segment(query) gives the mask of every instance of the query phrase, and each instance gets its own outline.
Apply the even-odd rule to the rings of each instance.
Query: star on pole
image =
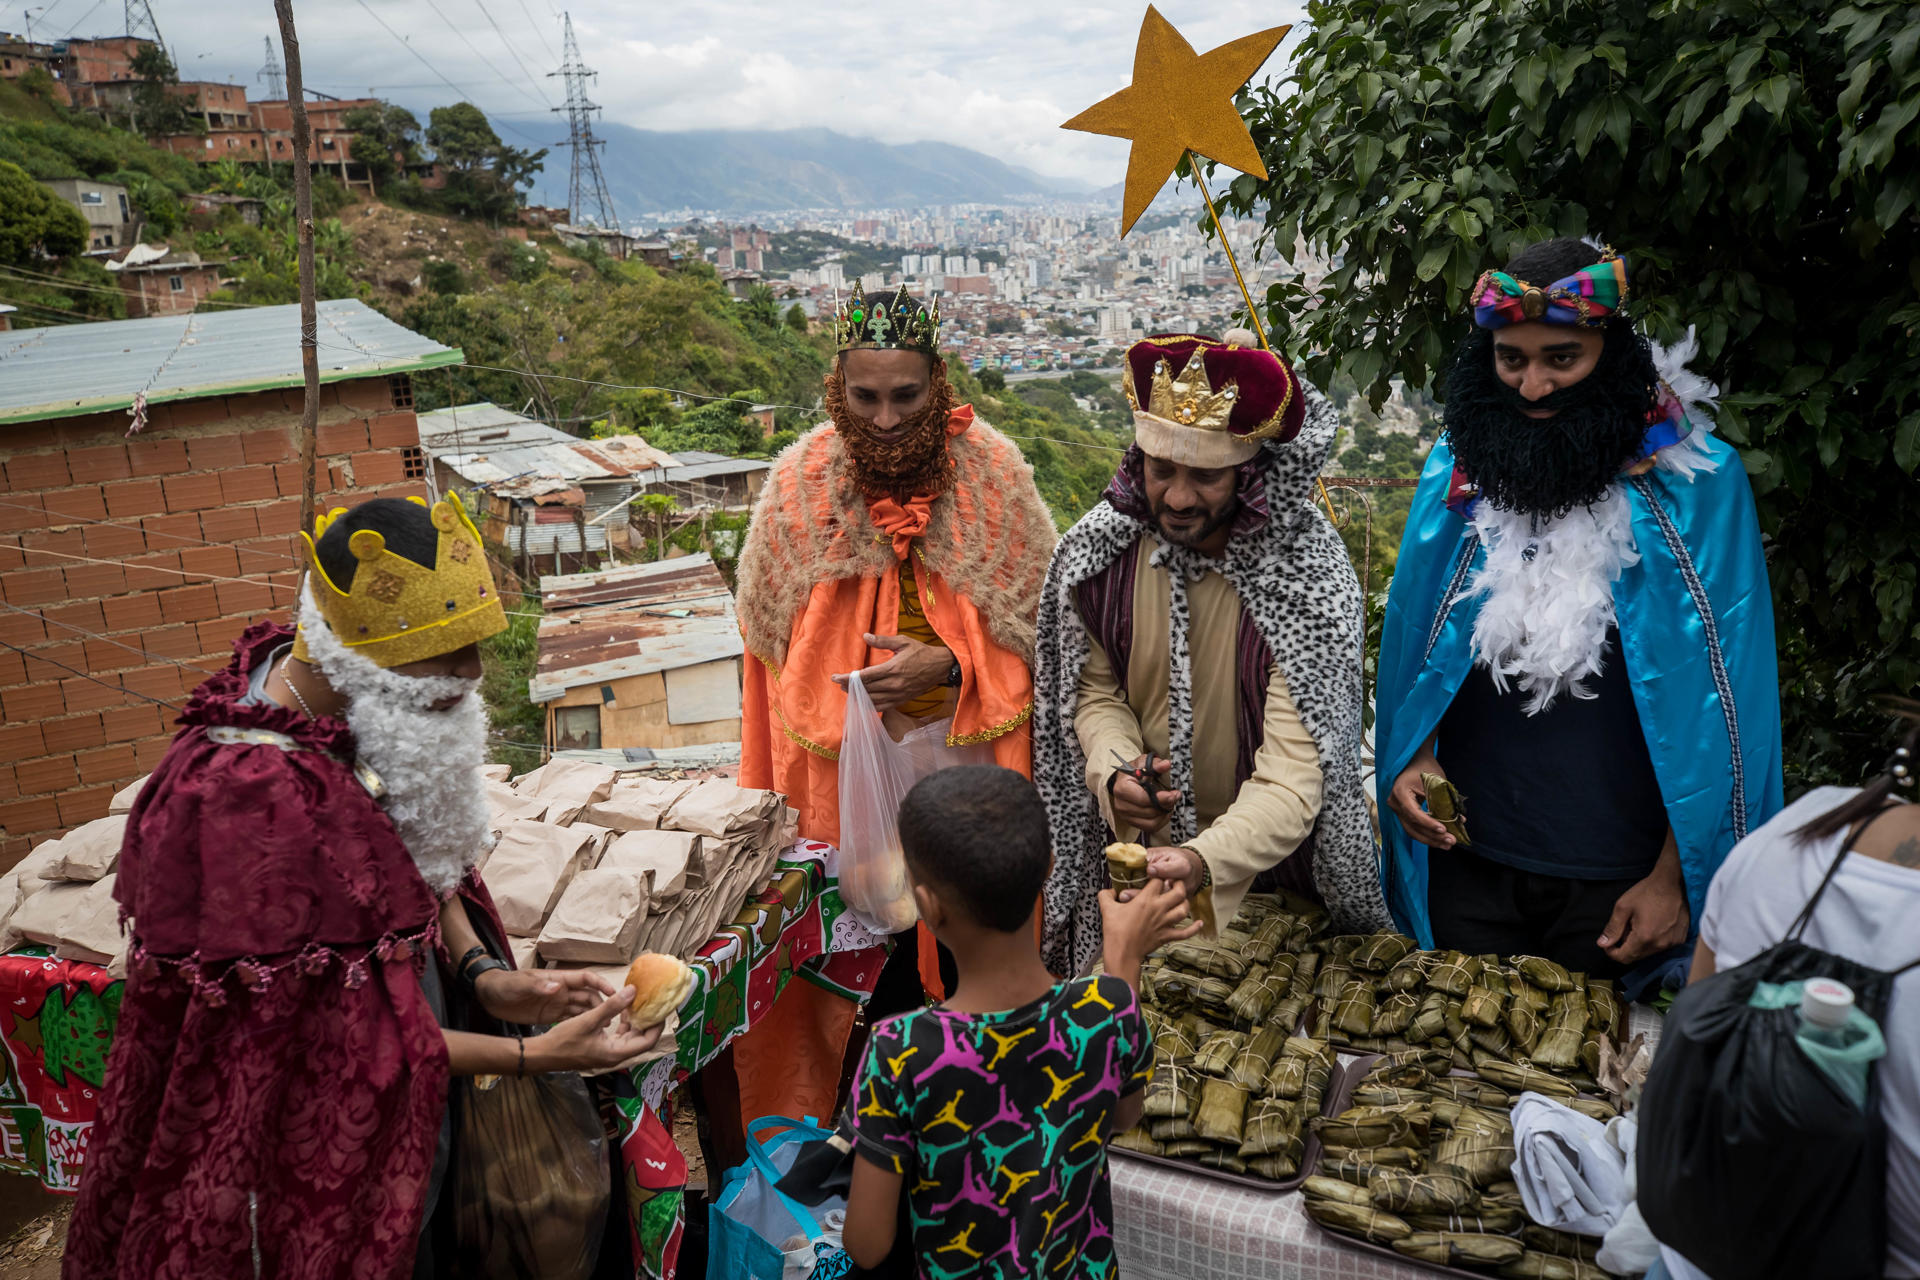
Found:
[[[1288,33],[1290,26],[1275,27],[1231,41],[1201,56],[1151,4],[1139,32],[1131,84],[1064,123],[1063,128],[1131,139],[1132,145],[1125,183],[1121,235],[1128,233],[1188,150],[1263,179],[1268,173],[1249,131],[1232,101]]]

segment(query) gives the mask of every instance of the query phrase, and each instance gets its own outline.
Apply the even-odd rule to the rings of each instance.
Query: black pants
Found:
[[[1465,849],[1428,852],[1428,909],[1436,946],[1476,955],[1538,955],[1593,977],[1616,977],[1624,970],[1596,944],[1619,898],[1645,876],[1603,880],[1572,879],[1522,871],[1481,857]]]

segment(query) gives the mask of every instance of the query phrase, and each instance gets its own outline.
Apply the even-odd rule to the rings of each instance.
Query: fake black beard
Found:
[[[1494,331],[1477,329],[1458,349],[1446,383],[1445,430],[1456,460],[1484,499],[1505,510],[1554,518],[1598,501],[1642,449],[1650,412],[1655,408],[1658,377],[1647,341],[1624,326],[1607,330],[1601,358],[1586,379],[1532,402],[1501,380],[1493,362]],[[1524,409],[1553,409],[1550,419],[1528,418]]]

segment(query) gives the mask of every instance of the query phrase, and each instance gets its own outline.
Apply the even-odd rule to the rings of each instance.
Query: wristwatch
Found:
[[[952,662],[947,676],[944,682],[945,687],[958,688],[962,685],[963,671],[960,663],[956,657]]]

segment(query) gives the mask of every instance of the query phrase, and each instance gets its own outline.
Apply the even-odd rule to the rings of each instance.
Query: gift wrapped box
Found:
[[[95,882],[116,870],[128,818],[124,813],[89,822],[70,832],[60,842],[60,854],[43,876],[53,880]]]
[[[585,962],[610,965],[629,963],[639,950],[638,940],[648,912],[652,875],[649,871],[600,868],[581,872],[573,878],[540,932],[538,946],[541,955],[551,960]]]
[[[486,862],[483,876],[507,932],[517,936],[536,936],[571,881],[580,872],[595,866],[605,833],[598,827],[570,828],[535,822],[516,822],[505,828]]]

